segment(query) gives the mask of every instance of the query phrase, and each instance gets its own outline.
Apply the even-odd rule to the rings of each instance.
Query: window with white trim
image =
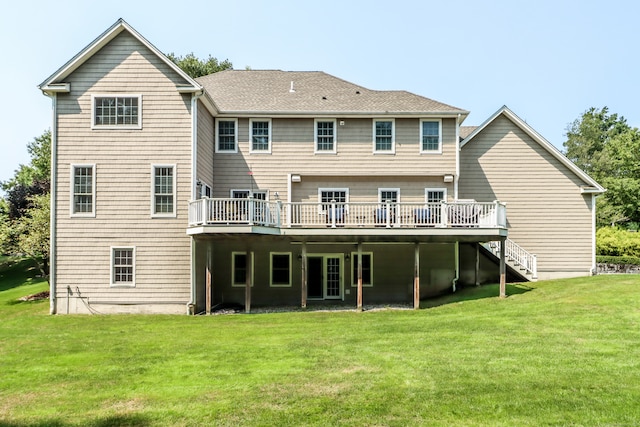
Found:
[[[257,119],[250,119],[249,127],[250,131],[250,152],[255,153],[271,153],[271,120]]]
[[[440,120],[421,120],[420,127],[421,153],[442,153],[442,128]]]
[[[291,252],[270,252],[270,287],[291,287]]]
[[[394,120],[374,120],[373,122],[374,142],[373,140],[374,148],[374,153],[384,153],[391,154],[395,153],[395,127]]]
[[[232,252],[232,260],[231,258],[232,266],[231,270],[232,272],[232,276],[231,283],[233,287],[245,287],[246,285],[248,267],[248,259],[247,252]],[[251,253],[251,264],[252,280],[254,276],[253,274],[254,268],[253,269],[254,261],[253,253]],[[253,286],[253,279],[251,282],[251,286]]]
[[[332,203],[342,204],[346,204],[348,202],[349,194],[349,188],[318,188],[318,198],[320,205],[320,213],[321,213],[330,209]]]
[[[336,137],[335,133],[336,127],[336,120],[323,120],[315,119],[315,130],[314,134],[315,138],[315,153],[336,153]]]
[[[423,218],[422,221],[426,221],[429,223],[436,224],[441,223],[443,218],[442,213],[442,207],[439,203],[444,201],[445,203],[447,200],[447,192],[446,188],[425,188],[425,200],[429,205],[430,219]]]
[[[446,202],[447,192],[446,188],[425,188],[425,201],[428,203],[437,203],[442,201]]]
[[[106,95],[92,95],[92,128],[116,128],[141,129],[141,114],[140,116],[142,95],[104,94]]]
[[[131,287],[135,286],[135,247],[111,247],[111,286],[122,286]]]
[[[362,284],[369,287],[373,286],[373,252],[362,252]],[[358,286],[358,252],[352,252],[351,256],[352,264],[352,286]]]
[[[391,203],[398,203],[400,200],[400,189],[396,188],[379,188],[378,190],[379,202],[382,203],[390,202]]]
[[[175,216],[176,182],[175,184],[175,165],[154,165],[152,168],[152,216],[157,217],[170,217]]]
[[[95,165],[71,165],[71,216],[95,216]]]
[[[237,130],[238,126],[237,119],[218,119],[217,124],[217,133],[216,152],[227,152],[236,153],[238,150],[238,137]]]

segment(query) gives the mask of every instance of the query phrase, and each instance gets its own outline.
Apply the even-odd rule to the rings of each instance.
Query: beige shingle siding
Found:
[[[569,270],[586,274],[590,271],[592,262],[591,207],[591,195],[580,194],[580,186],[585,184],[582,180],[506,117],[499,116],[461,150],[460,198],[487,200],[498,199],[507,203],[507,216],[510,238],[530,252],[538,255],[538,267],[541,277],[552,275],[562,275]]]
[[[65,298],[68,285],[74,290],[78,286],[83,296],[95,301],[116,299],[183,304],[188,301],[190,289],[190,241],[185,232],[187,225],[187,203],[190,197],[191,165],[191,95],[181,95],[175,89],[180,77],[125,31],[117,37],[66,79],[71,85],[72,93],[58,95],[58,131],[57,268],[57,295]],[[101,93],[142,94],[142,130],[91,130],[91,95]],[[70,218],[70,164],[96,164],[96,218]],[[177,182],[176,218],[151,219],[151,164],[176,165]],[[136,246],[136,288],[110,288],[110,246]]]
[[[198,110],[197,149],[197,178],[202,180],[210,186],[213,186],[213,166],[214,144],[214,120],[205,107],[202,102],[198,102]]]
[[[249,119],[239,119],[239,153],[215,153],[214,158],[214,197],[228,197],[230,189],[262,189],[279,192],[281,200],[287,200],[287,174],[292,173],[307,176],[340,176],[341,187],[348,187],[350,182],[356,183],[365,176],[376,187],[389,187],[393,177],[425,177],[436,186],[443,187],[442,174],[455,174],[455,119],[443,119],[443,154],[420,154],[419,119],[396,119],[396,154],[373,154],[373,123],[371,118],[337,118],[336,128],[337,142],[337,154],[314,154],[314,119],[282,119],[276,118],[272,120],[273,141],[271,154],[249,153],[248,128]],[[377,201],[377,190],[371,194],[369,201]],[[344,119],[344,126],[338,125]],[[254,173],[250,177],[249,168]]]

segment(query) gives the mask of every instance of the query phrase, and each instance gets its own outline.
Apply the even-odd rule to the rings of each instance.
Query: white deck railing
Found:
[[[505,241],[505,257],[508,264],[525,272],[525,275],[529,275],[533,279],[537,279],[537,256],[527,251],[512,240],[507,238]],[[501,247],[499,242],[490,242],[484,246],[491,251],[496,257],[500,258],[500,251]]]
[[[383,227],[387,228],[402,227],[443,227],[486,228],[506,228],[506,206],[498,201],[485,203],[478,202],[402,203],[302,203],[271,202],[254,199],[215,199],[203,198],[189,203],[189,225],[230,225],[237,224],[258,225],[272,227],[299,227],[308,228],[329,227],[366,228]]]

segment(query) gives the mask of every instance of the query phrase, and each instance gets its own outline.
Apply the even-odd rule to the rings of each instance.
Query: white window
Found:
[[[421,153],[442,153],[442,128],[440,120],[421,120],[420,125],[420,131]]]
[[[271,120],[265,119],[250,119],[249,125],[250,135],[250,153],[271,153]]]
[[[97,94],[92,96],[92,128],[96,129],[100,128],[133,129],[141,129],[142,125],[141,113],[142,105],[142,95],[108,94],[101,95]]]
[[[443,201],[447,202],[447,192],[446,188],[425,188],[425,201],[428,203],[437,203]]]
[[[212,193],[212,189],[211,186],[200,180],[198,180],[198,184],[200,187],[200,198],[210,198]]]
[[[71,201],[70,212],[72,216],[78,216],[95,217],[95,165],[71,165]]]
[[[135,287],[135,247],[111,247],[111,286]]]
[[[270,287],[291,287],[291,252],[272,252],[270,255]]]
[[[374,136],[373,147],[374,153],[378,153],[391,154],[395,153],[395,124],[394,120],[373,120],[373,132]]]
[[[217,135],[216,152],[225,152],[236,153],[238,150],[238,135],[237,130],[238,126],[237,119],[218,119],[217,124]]]
[[[362,252],[362,284],[369,287],[373,286],[373,252]],[[351,256],[352,264],[352,286],[357,286],[358,282],[358,252],[352,252]]]
[[[152,217],[175,217],[176,213],[175,206],[176,196],[175,165],[152,165]]]
[[[232,252],[232,270],[232,287],[245,287],[246,285],[247,274],[249,265],[247,261],[248,257],[246,252]],[[253,286],[254,268],[254,260],[253,253],[251,253],[251,271],[252,275],[251,286]]]
[[[336,153],[336,120],[325,120],[315,119],[315,130],[314,134],[315,138],[315,153]]]
[[[343,213],[345,208],[344,204],[348,203],[349,195],[349,188],[318,188],[318,200],[320,204],[319,213],[330,210],[332,203],[335,203],[342,206],[338,206],[339,211]]]
[[[378,191],[379,203],[385,203],[387,202],[392,203],[398,203],[400,200],[400,188],[379,188]]]

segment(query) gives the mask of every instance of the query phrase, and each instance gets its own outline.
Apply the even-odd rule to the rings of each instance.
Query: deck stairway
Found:
[[[537,258],[535,254],[531,254],[513,241],[507,238],[505,242],[506,251],[505,254],[505,260],[508,267],[519,276],[528,281],[537,281]],[[482,245],[485,249],[499,260],[500,258],[500,243],[493,241],[494,242],[484,243]]]

